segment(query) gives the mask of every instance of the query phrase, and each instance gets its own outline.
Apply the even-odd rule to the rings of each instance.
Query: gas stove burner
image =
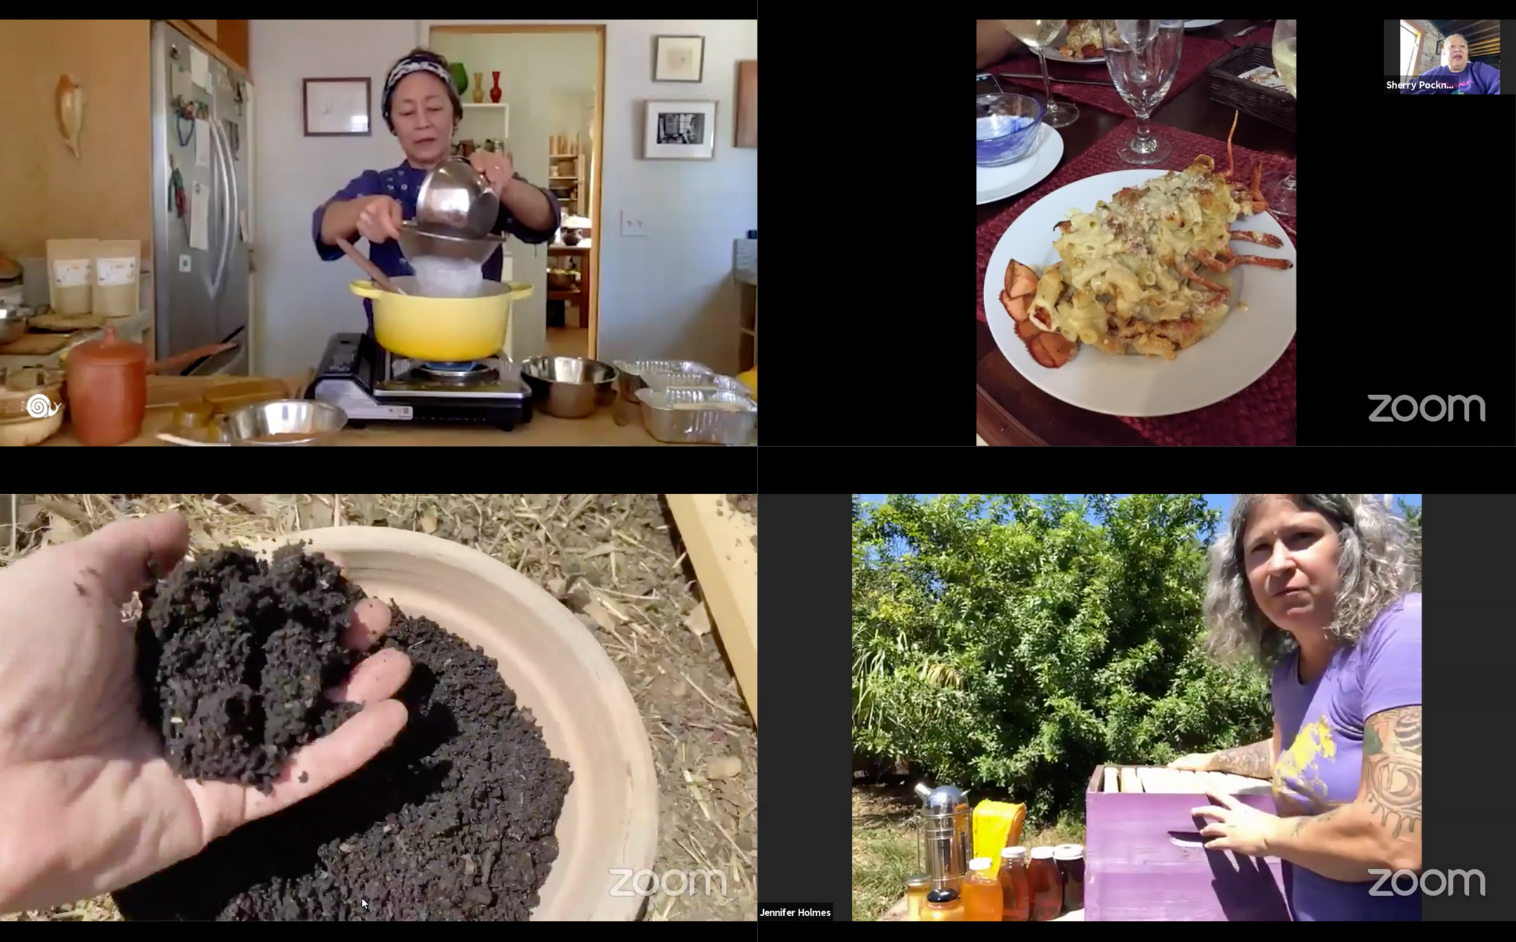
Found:
[[[439,362],[417,362],[409,369],[412,379],[462,385],[497,381],[499,375],[497,370],[481,362],[474,361],[461,363]]]

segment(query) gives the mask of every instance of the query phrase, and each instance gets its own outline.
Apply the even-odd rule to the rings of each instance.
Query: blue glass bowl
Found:
[[[1043,106],[1033,97],[1012,93],[996,93],[977,95],[977,164],[983,167],[996,167],[1006,165],[1022,158],[1031,150],[1038,136],[1043,116]]]

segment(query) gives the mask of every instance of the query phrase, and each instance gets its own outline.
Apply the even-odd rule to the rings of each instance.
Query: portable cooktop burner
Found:
[[[428,362],[397,357],[382,348],[367,334],[337,334],[330,340],[307,396],[342,407],[349,419],[349,425],[361,428],[366,420],[486,423],[507,430],[531,419],[530,390],[521,379],[518,365],[497,359],[458,363]]]
[[[449,363],[425,361],[416,361],[409,366],[409,375],[413,380],[445,383],[455,385],[471,385],[477,383],[486,383],[498,379],[498,370],[482,362]]]

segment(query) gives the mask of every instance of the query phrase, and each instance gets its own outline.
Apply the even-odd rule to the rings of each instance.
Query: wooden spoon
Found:
[[[402,295],[407,294],[400,289],[368,258],[359,253],[356,248],[344,239],[337,237],[337,243],[347,256],[362,268],[381,289],[393,293]]]
[[[178,370],[188,366],[199,359],[234,349],[240,345],[236,342],[228,342],[202,346],[162,360],[149,362],[144,368],[144,372],[148,374]]]
[[[202,358],[228,351],[240,347],[240,342],[223,342],[214,344],[204,345],[176,355],[160,360],[147,362],[144,366],[144,374],[152,374],[183,369]],[[74,347],[69,347],[62,355],[64,359]]]

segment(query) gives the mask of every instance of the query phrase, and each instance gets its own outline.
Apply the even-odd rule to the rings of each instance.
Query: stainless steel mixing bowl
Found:
[[[34,313],[33,309],[23,306],[0,303],[0,344],[13,342],[20,339],[27,333],[29,321]]]
[[[466,259],[480,266],[497,249],[501,247],[505,239],[503,235],[489,234],[479,239],[465,239],[435,235],[418,229],[414,220],[407,220],[400,227],[399,241],[402,253],[409,261],[421,257],[436,257],[454,259]]]
[[[340,430],[346,425],[347,416],[340,408],[319,400],[279,400],[243,407],[228,414],[225,419],[226,436],[232,445],[318,445],[331,444]]]
[[[589,416],[596,407],[613,404],[616,395],[615,384],[619,372],[614,366],[598,361],[573,357],[534,357],[521,362],[521,375],[533,392],[534,403],[542,412],[559,417],[575,418]]]
[[[477,239],[487,235],[497,220],[500,206],[498,197],[487,181],[467,160],[454,157],[444,160],[428,173],[418,191],[416,219],[420,231],[466,239]]]

